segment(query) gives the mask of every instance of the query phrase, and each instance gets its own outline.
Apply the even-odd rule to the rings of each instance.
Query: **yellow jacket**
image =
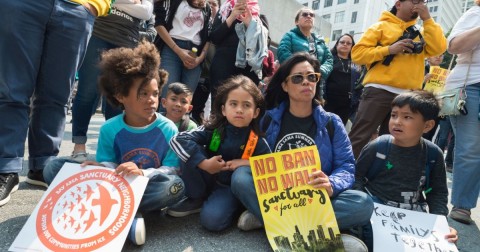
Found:
[[[110,7],[113,1],[111,0],[71,0],[69,1],[75,2],[81,4],[88,2],[90,4],[97,10],[98,14],[98,16],[105,16],[109,13]]]
[[[359,41],[353,48],[351,54],[353,62],[360,65],[367,65],[368,71],[364,79],[363,84],[373,83],[386,85],[403,89],[421,89],[424,76],[424,61],[426,57],[436,56],[441,54],[446,51],[447,46],[446,39],[440,26],[431,18],[423,22],[423,29],[421,33],[424,38],[425,42],[424,50],[419,54],[396,54],[388,67],[381,63],[389,53],[388,47],[399,39],[403,34],[406,28],[415,24],[417,20],[413,20],[408,22],[403,21],[388,11],[384,11],[378,22],[368,28]],[[370,69],[372,63],[377,62],[374,66]],[[418,36],[414,41],[419,41]]]

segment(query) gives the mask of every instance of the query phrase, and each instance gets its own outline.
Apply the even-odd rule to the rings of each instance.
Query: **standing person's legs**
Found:
[[[95,111],[100,99],[100,92],[97,84],[100,71],[98,65],[102,51],[117,47],[95,36],[92,36],[88,43],[87,49],[85,54],[85,58],[78,72],[79,78],[76,95],[75,96],[72,109],[72,142],[75,144],[73,152],[73,159],[83,162],[86,158],[85,146],[87,139],[87,132],[92,115],[92,111]],[[84,160],[77,159],[75,154],[83,155]]]
[[[201,225],[210,231],[221,231],[229,227],[234,221],[236,216],[238,216],[241,205],[240,201],[235,197],[231,190],[229,186],[221,185],[216,184],[216,187],[203,205],[202,209],[200,213],[200,219]]]
[[[231,47],[233,48],[227,47],[229,48],[217,48],[214,56],[212,60],[210,71],[210,80],[211,98],[212,102],[214,101],[216,96],[218,87],[227,79],[233,75],[236,71],[235,63],[236,53],[236,47]]]
[[[448,137],[451,130],[451,124],[448,116],[444,118],[439,119],[439,124],[438,122],[440,128],[435,142],[438,147],[444,152],[446,145],[447,147]]]
[[[449,142],[447,150],[447,154],[445,158],[445,162],[447,171],[450,170],[450,172],[452,171],[453,167],[453,162],[455,154],[455,136],[452,131],[451,137]]]
[[[207,101],[210,94],[210,82],[208,78],[204,78],[204,80],[199,82],[199,84],[196,89],[193,95],[192,101],[192,105],[193,107],[191,113],[192,116],[194,120],[196,120],[197,124],[203,124],[203,119],[205,119],[204,114],[202,119],[202,113],[204,113],[205,106]]]
[[[0,170],[0,174],[19,173],[22,169],[25,145],[29,121],[30,99],[34,91],[40,66],[44,43],[44,35],[46,31],[46,26],[49,21],[49,14],[52,10],[55,0],[47,1],[4,1],[0,10],[0,37],[0,76],[0,117],[5,119],[0,125]]]
[[[380,124],[384,125],[386,120],[388,122],[387,116],[391,110],[391,103],[396,94],[381,89],[370,87],[366,87],[363,91],[362,96],[356,116],[355,121],[349,134],[349,137],[352,144],[353,152],[355,157],[358,157],[363,147],[369,142],[372,135]]]
[[[168,89],[168,85],[172,83],[181,81],[182,72],[184,67],[182,61],[175,52],[166,45],[164,45],[161,52],[161,63],[160,68],[161,68],[168,72],[168,79],[166,83],[163,87],[161,97],[165,99]]]
[[[454,219],[461,222],[467,223],[471,223],[470,213],[470,209],[475,208],[479,196],[480,188],[480,133],[479,109],[480,99],[480,83],[476,83],[478,84],[466,86],[467,96],[466,106],[468,111],[468,115],[451,116],[450,118],[455,136],[455,151],[451,202],[454,207],[450,215]]]
[[[58,154],[64,131],[66,112],[66,105],[74,82],[75,74],[83,59],[89,38],[93,27],[94,18],[82,5],[61,1],[56,1],[55,6],[47,26],[47,31],[44,40],[43,51],[40,60],[40,66],[33,98],[28,136],[29,158],[29,166],[32,176],[28,176],[27,182],[35,184],[36,180],[43,184],[43,176],[42,171],[46,163]]]

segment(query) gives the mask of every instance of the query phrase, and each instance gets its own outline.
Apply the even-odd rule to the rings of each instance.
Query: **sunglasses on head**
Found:
[[[315,14],[314,13],[304,12],[300,15],[302,15],[302,17],[308,17],[309,16],[313,18],[315,17]]]
[[[290,79],[290,81],[294,84],[301,84],[304,80],[305,77],[308,82],[312,82],[315,83],[319,81],[321,74],[319,73],[310,73],[306,74],[294,74],[287,76],[287,80]]]

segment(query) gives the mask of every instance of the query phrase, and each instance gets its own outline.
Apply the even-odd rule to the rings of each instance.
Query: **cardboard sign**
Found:
[[[252,173],[266,232],[271,246],[274,251],[343,251],[343,245],[329,196],[324,189],[319,189],[307,184],[311,173],[321,169],[320,157],[316,146],[310,146],[301,148],[253,157],[250,158],[250,162]]]
[[[433,251],[452,252],[458,252],[457,248],[453,243],[449,243],[444,237],[450,233],[448,224],[445,216],[431,214],[392,207],[374,203],[374,210],[371,219],[374,237],[374,251],[408,251],[429,252]]]
[[[106,251],[121,251],[130,227],[147,184],[148,178],[141,176],[117,176],[111,168],[89,166],[82,168],[79,164],[65,163],[45,193],[9,249],[11,251],[63,251],[70,250],[93,251],[97,250]]]
[[[430,75],[430,79],[425,83],[424,90],[425,90],[429,91],[435,94],[440,94],[444,89],[445,85],[445,81],[449,73],[449,71],[438,66],[431,66],[430,69],[429,73]]]

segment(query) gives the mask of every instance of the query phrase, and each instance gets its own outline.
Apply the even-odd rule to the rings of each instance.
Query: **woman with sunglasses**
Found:
[[[317,145],[321,159],[321,170],[311,174],[311,184],[316,188],[325,188],[330,198],[340,230],[346,230],[355,226],[368,223],[373,210],[373,202],[368,195],[360,191],[350,190],[354,182],[354,159],[350,142],[345,129],[340,119],[337,115],[325,111],[320,104],[317,83],[320,79],[320,65],[317,59],[305,52],[295,54],[282,64],[273,76],[266,92],[266,114],[260,124],[262,129],[266,131],[266,139],[272,151],[276,152],[308,146]],[[249,223],[256,223],[261,225],[250,225],[254,227],[261,227],[262,219],[260,209],[256,195],[251,170],[247,169],[237,170],[232,179],[232,191],[242,202],[251,214]],[[327,130],[328,124],[332,125],[331,129]],[[245,221],[240,218],[238,222]]]
[[[295,23],[296,27],[291,30],[284,35],[279,44],[277,52],[278,59],[280,63],[284,62],[296,52],[307,52],[317,58],[321,64],[320,71],[323,80],[326,80],[333,68],[333,57],[324,40],[318,37],[315,33],[311,32],[314,26],[315,15],[312,9],[304,7],[297,11],[295,18]]]
[[[353,37],[349,34],[343,34],[337,41],[331,51],[333,58],[333,69],[326,81],[325,103],[324,108],[327,111],[338,115],[341,119],[344,125],[346,125],[347,121],[354,110],[355,104],[352,103],[352,99],[354,90],[355,83],[360,75],[361,67],[352,63],[351,58],[351,52],[352,48],[355,44]]]

